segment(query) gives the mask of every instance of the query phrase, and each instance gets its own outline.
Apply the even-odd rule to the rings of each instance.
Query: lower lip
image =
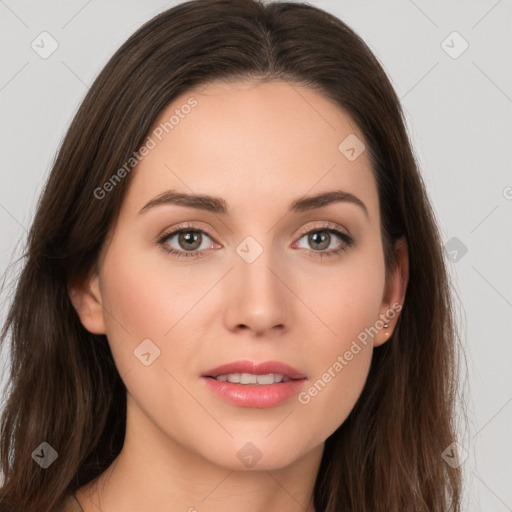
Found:
[[[207,385],[212,392],[229,402],[235,405],[243,407],[260,408],[266,408],[275,406],[281,403],[300,392],[300,390],[304,385],[306,379],[294,380],[267,385],[261,385],[241,384],[219,381],[213,378],[203,377]]]

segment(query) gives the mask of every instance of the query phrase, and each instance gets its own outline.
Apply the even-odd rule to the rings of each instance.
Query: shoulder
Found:
[[[60,512],[83,512],[83,510],[73,494],[69,494],[67,497],[63,507]]]

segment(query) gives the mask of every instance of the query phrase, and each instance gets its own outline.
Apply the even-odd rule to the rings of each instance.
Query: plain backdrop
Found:
[[[512,258],[512,4],[511,0],[454,1],[398,0],[394,1],[314,0],[309,2],[338,16],[362,37],[382,63],[404,106],[409,133],[442,230],[446,258],[452,275],[467,364],[467,402],[469,421],[460,438],[466,478],[465,510],[503,512],[512,510],[511,457],[512,380],[510,376],[512,348]],[[5,273],[8,264],[18,257],[40,193],[58,147],[77,108],[101,68],[120,45],[144,22],[178,2],[158,0],[31,0],[0,0],[0,113],[1,175],[0,190],[0,272]],[[6,271],[0,320],[4,321],[16,266]],[[7,383],[7,352],[2,355],[0,391]],[[51,56],[40,55],[53,49]]]

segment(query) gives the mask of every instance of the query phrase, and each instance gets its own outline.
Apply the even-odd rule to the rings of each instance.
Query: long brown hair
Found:
[[[461,471],[445,463],[440,454],[454,441],[454,404],[457,393],[457,349],[449,286],[438,230],[406,133],[401,105],[381,65],[363,41],[339,19],[310,5],[290,2],[265,3],[254,0],[193,0],[173,7],[146,23],[122,45],[98,76],[81,105],[63,141],[43,193],[28,236],[24,264],[2,334],[2,342],[11,338],[10,381],[1,423],[1,467],[5,479],[0,502],[10,512],[51,512],[61,505],[65,496],[95,478],[109,466],[123,446],[126,416],[126,389],[114,363],[106,336],[92,334],[83,327],[68,295],[69,284],[83,279],[93,269],[110,228],[115,222],[132,173],[121,179],[103,199],[96,192],[140,149],[159,112],[179,95],[214,80],[282,80],[310,87],[332,100],[351,116],[365,137],[378,188],[387,271],[393,264],[393,241],[404,235],[408,245],[410,271],[406,298],[395,330],[388,342],[375,349],[367,384],[348,419],[327,439],[314,491],[314,501],[317,512],[460,511]],[[32,452],[44,441],[58,452],[58,461],[44,470],[32,460]]]

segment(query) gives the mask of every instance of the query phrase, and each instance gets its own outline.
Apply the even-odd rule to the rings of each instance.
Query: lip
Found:
[[[242,407],[257,408],[267,408],[276,406],[300,392],[307,379],[301,379],[267,385],[263,385],[239,384],[219,381],[213,378],[207,377],[202,377],[210,391],[229,403]]]
[[[214,368],[202,374],[202,378],[209,390],[229,403],[242,407],[259,408],[274,407],[300,392],[307,379],[303,374],[293,367],[277,361],[269,361],[258,363],[247,361],[237,361]],[[246,373],[260,375],[264,375],[272,373],[277,373],[287,377],[289,381],[265,385],[241,384],[219,381],[213,377],[231,373]]]
[[[276,361],[266,361],[258,363],[246,360],[242,360],[225,364],[204,372],[201,376],[204,377],[217,377],[221,375],[233,373],[247,373],[257,375],[280,374],[290,379],[298,380],[307,378],[300,371],[284,363]]]

